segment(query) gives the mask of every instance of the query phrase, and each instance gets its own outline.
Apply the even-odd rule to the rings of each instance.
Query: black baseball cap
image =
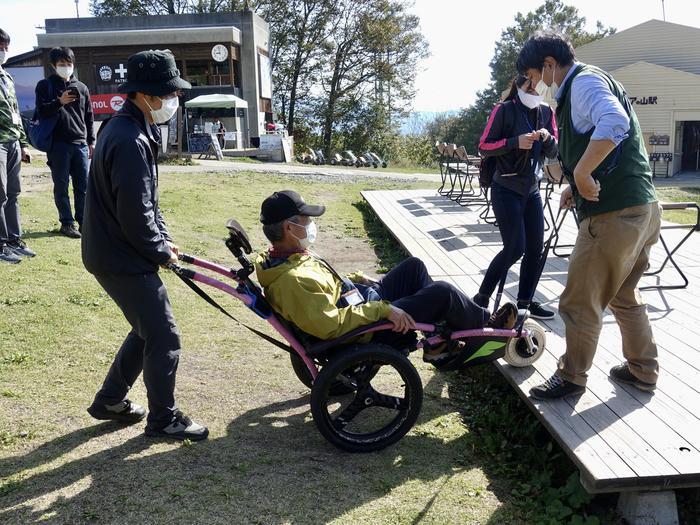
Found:
[[[130,56],[127,63],[127,82],[118,86],[118,91],[123,93],[132,92],[141,92],[147,95],[156,96],[163,96],[179,90],[190,89],[192,84],[182,79],[173,54],[168,50],[150,50],[140,52]]]
[[[306,204],[301,195],[294,191],[290,190],[285,190],[276,192],[264,200],[261,206],[260,222],[265,225],[274,224],[290,218],[297,215],[308,216],[322,216],[325,212],[325,206],[321,205],[312,205]]]

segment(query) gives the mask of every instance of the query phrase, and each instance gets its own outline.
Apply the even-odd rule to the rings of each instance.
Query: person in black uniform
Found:
[[[142,371],[147,392],[149,411],[145,435],[194,440],[206,439],[208,432],[207,428],[192,421],[177,408],[174,396],[176,374],[181,346],[180,337],[165,287],[158,274],[159,266],[177,261],[178,248],[171,239],[158,206],[158,181],[157,158],[160,136],[156,124],[168,122],[178,110],[178,90],[191,88],[190,84],[182,79],[171,52],[155,50],[137,53],[128,59],[127,82],[119,88],[129,95],[121,110],[102,125],[91,164],[83,223],[82,254],[84,265],[120,308],[132,328],[119,350],[103,384],[87,412],[97,419],[136,423],[145,417],[145,409],[127,399],[128,392]]]
[[[84,203],[89,167],[89,162],[94,148],[93,115],[89,91],[86,85],[78,80],[74,74],[75,55],[70,48],[56,47],[50,51],[50,60],[54,73],[36,85],[36,106],[41,119],[56,117],[55,127],[53,128],[51,149],[47,153],[47,163],[51,169],[54,186],[54,198],[61,224],[60,233],[70,238],[81,238],[80,227],[83,220]],[[69,183],[72,179],[75,215],[71,209],[69,194]]]

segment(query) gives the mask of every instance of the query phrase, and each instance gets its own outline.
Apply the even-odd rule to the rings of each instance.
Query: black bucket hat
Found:
[[[265,225],[274,224],[290,218],[297,215],[308,216],[321,216],[325,211],[325,206],[321,205],[312,205],[306,204],[302,197],[296,192],[291,190],[285,190],[276,192],[264,200],[261,207],[260,222]]]
[[[129,57],[127,64],[127,82],[119,86],[118,91],[123,93],[134,92],[141,92],[147,95],[156,96],[163,96],[179,90],[191,88],[191,84],[181,78],[173,54],[168,50],[150,50],[137,53]]]

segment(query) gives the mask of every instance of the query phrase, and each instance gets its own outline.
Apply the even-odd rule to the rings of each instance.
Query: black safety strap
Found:
[[[291,347],[268,335],[244,323],[237,319],[227,311],[192,280],[177,272],[174,273],[190,288],[209,304],[231,319],[270,343],[288,352],[291,352]]]

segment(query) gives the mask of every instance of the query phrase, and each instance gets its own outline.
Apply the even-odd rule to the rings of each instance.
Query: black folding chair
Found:
[[[459,181],[460,191],[459,195],[456,196],[455,201],[461,205],[464,201],[469,202],[477,193],[473,183],[474,174],[469,157],[464,146],[460,146],[454,150],[454,157],[456,162],[455,167],[456,173]]]
[[[493,212],[491,200],[490,195],[490,188],[482,188],[484,199],[483,209],[480,213],[478,217],[488,224],[497,225],[497,220]]]
[[[696,219],[695,224],[670,224],[661,226],[662,232],[668,230],[689,230],[680,240],[673,249],[670,249],[662,234],[660,236],[661,243],[666,253],[665,259],[657,270],[648,271],[643,275],[648,276],[659,275],[670,262],[682,279],[683,284],[677,284],[665,285],[659,284],[640,287],[639,290],[650,290],[654,289],[661,290],[682,289],[687,287],[689,283],[688,279],[677,263],[672,257],[690,237],[694,231],[700,231],[700,208],[696,202],[682,202],[680,203],[662,203],[662,210],[681,210],[694,209],[696,214]]]
[[[444,151],[444,168],[446,172],[446,176],[449,178],[450,184],[450,189],[446,192],[443,191],[442,195],[447,197],[454,201],[456,197],[455,196],[457,189],[458,178],[457,171],[457,162],[455,158],[456,144],[446,144]]]
[[[444,195],[449,194],[451,190],[445,191],[445,186],[448,178],[447,159],[446,161],[447,156],[446,152],[447,144],[445,143],[436,143],[435,147],[439,156],[438,160],[439,164],[440,173],[441,179],[441,184],[437,191],[439,195]]]
[[[466,206],[477,205],[481,206],[489,204],[485,189],[479,185],[475,186],[475,181],[479,173],[480,157],[468,155],[465,148],[462,146],[457,149],[457,154],[462,162],[460,169],[462,180],[462,195],[455,201],[462,206]],[[468,183],[468,190],[466,187]]]

